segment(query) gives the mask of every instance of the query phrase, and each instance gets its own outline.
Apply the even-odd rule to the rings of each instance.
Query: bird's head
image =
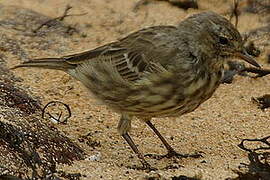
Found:
[[[218,63],[226,63],[225,59],[231,59],[235,58],[243,60],[255,66],[260,68],[260,66],[246,51],[244,47],[244,43],[242,38],[238,30],[225,18],[213,12],[205,12],[197,14],[190,17],[197,25],[200,29],[198,34],[200,34],[200,39],[210,46],[215,54],[220,57],[215,60],[221,60],[224,62],[215,62]]]

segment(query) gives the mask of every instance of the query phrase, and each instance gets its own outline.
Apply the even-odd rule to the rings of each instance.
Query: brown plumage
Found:
[[[169,156],[178,155],[159,133],[150,121],[154,117],[163,117],[178,116],[192,111],[205,101],[210,98],[221,82],[224,70],[223,66],[227,59],[238,57],[258,67],[257,62],[244,52],[242,39],[239,33],[229,21],[215,13],[211,12],[205,12],[199,14],[193,15],[181,22],[177,27],[171,26],[157,26],[148,28],[135,32],[120,40],[89,51],[60,58],[47,58],[35,60],[31,60],[15,67],[36,67],[61,70],[64,71],[83,83],[96,97],[122,115],[118,127],[119,132],[129,144],[146,168],[150,167],[141,154],[128,134],[131,127],[131,118],[136,117],[144,120],[155,132],[167,148]]]

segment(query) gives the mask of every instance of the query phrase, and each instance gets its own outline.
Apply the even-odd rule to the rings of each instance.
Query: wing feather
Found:
[[[148,28],[132,34],[127,37],[120,40],[92,50],[68,56],[63,57],[68,63],[77,65],[88,64],[92,61],[96,63],[99,61],[106,62],[110,63],[123,79],[130,81],[135,81],[140,79],[146,75],[149,75],[149,73],[160,72],[164,70],[161,62],[159,62],[161,56],[164,57],[163,60],[167,58],[170,59],[175,55],[172,51],[171,47],[166,48],[166,43],[168,44],[170,43],[163,40],[169,30],[174,31],[176,27],[168,26],[158,26],[156,27]],[[88,66],[84,66],[85,68]]]

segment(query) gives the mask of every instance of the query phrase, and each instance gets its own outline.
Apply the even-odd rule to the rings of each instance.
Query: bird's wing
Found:
[[[145,75],[150,73],[163,71],[167,68],[163,65],[174,56],[176,52],[174,48],[167,46],[171,42],[168,36],[171,32],[175,31],[176,28],[172,26],[157,26],[155,27],[147,28],[131,34],[128,36],[115,42],[106,45],[93,50],[88,51],[81,53],[63,57],[64,60],[70,64],[82,65],[86,63],[95,62],[95,63],[101,61],[102,63],[106,62],[111,63],[123,79],[130,81],[135,81],[140,79]]]

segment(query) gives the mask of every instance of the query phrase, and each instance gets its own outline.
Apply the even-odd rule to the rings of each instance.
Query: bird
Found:
[[[195,110],[204,102],[210,98],[222,82],[224,74],[224,66],[228,60],[236,59],[243,60],[256,67],[261,68],[257,61],[247,53],[244,47],[244,41],[239,32],[226,18],[212,11],[207,11],[188,16],[176,25],[163,25],[144,28],[115,41],[96,48],[75,54],[64,56],[57,58],[48,58],[30,59],[12,68],[15,69],[25,67],[43,68],[63,71],[79,81],[88,89],[91,91],[94,96],[116,112],[120,114],[120,119],[117,128],[119,133],[129,145],[139,159],[142,164],[142,168],[147,169],[151,167],[129,134],[131,127],[131,123],[134,118],[140,119],[150,127],[162,142],[168,152],[166,157],[183,156],[175,150],[159,132],[151,121],[154,118],[173,117],[177,117]]]

